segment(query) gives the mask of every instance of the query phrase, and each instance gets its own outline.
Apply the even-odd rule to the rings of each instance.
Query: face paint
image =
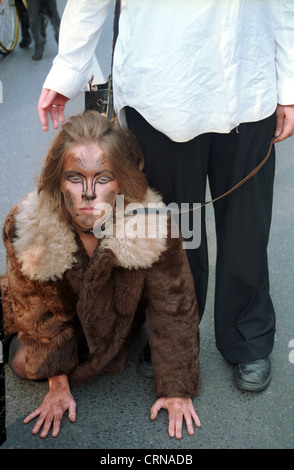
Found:
[[[73,225],[82,230],[90,230],[99,217],[94,213],[95,205],[102,202],[106,202],[113,207],[115,202],[115,198],[119,191],[119,185],[110,164],[106,160],[102,149],[98,145],[92,144],[90,145],[81,145],[73,146],[68,152],[65,157],[63,169],[63,175],[61,189],[64,196],[64,203],[70,215]]]
[[[106,184],[110,182],[114,181],[114,175],[112,171],[106,170],[102,170],[102,171],[98,173],[95,177],[92,182],[92,187],[89,188],[88,184],[88,180],[86,178],[82,178],[81,180],[83,187],[83,192],[82,197],[86,200],[91,200],[96,199],[97,195],[96,194],[96,184]]]

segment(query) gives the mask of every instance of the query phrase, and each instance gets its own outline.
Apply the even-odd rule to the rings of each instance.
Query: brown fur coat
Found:
[[[145,214],[126,216],[121,222],[125,231],[125,237],[104,237],[98,244],[93,256],[89,258],[79,238],[68,223],[61,220],[51,208],[46,199],[33,192],[12,208],[6,219],[3,231],[3,238],[7,254],[7,269],[1,279],[5,332],[9,335],[17,332],[26,349],[26,371],[29,378],[36,379],[67,374],[72,385],[80,385],[102,374],[113,374],[122,372],[126,361],[126,345],[139,311],[139,306],[144,304],[144,313],[147,324],[155,378],[155,391],[158,396],[193,396],[198,392],[200,385],[198,352],[199,347],[198,312],[193,280],[181,239],[161,235],[151,238],[129,236],[130,224],[145,233]],[[77,338],[78,324],[82,328],[90,352],[84,362],[80,362]],[[158,203],[160,199],[153,191],[148,190],[145,205],[150,201]]]

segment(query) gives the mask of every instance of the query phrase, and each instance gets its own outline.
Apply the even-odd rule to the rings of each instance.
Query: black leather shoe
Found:
[[[150,378],[154,378],[154,373],[152,364],[151,359],[151,353],[148,341],[144,348],[139,357],[137,365],[137,369],[140,375],[144,377]]]
[[[264,390],[269,385],[271,378],[271,365],[269,356],[265,357],[266,358],[256,360],[252,362],[238,364],[234,369],[234,378],[235,382],[240,389],[249,391],[253,391],[258,392]]]

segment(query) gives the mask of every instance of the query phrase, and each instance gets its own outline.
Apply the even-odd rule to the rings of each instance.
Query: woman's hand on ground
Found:
[[[48,434],[51,426],[53,424],[52,436],[55,437],[59,434],[60,426],[64,413],[68,410],[68,415],[71,422],[75,422],[76,418],[76,403],[70,391],[67,377],[64,375],[50,378],[49,383],[50,390],[45,397],[41,405],[24,419],[24,423],[26,424],[36,417],[39,416],[39,417],[32,431],[33,434],[37,434],[43,425],[43,429],[40,435],[41,438],[45,438]]]
[[[170,437],[175,437],[178,439],[182,439],[182,433],[183,417],[186,423],[187,429],[189,435],[194,435],[194,429],[193,420],[197,428],[201,426],[200,420],[195,410],[191,398],[177,398],[179,397],[166,398],[160,397],[151,408],[151,420],[157,419],[156,418],[160,409],[164,409],[168,410],[169,416],[169,425],[168,430]]]

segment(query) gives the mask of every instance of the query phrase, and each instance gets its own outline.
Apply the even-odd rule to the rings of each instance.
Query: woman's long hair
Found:
[[[63,167],[65,156],[74,145],[83,145],[96,144],[103,149],[105,157],[110,164],[118,181],[120,188],[120,194],[124,195],[125,206],[131,202],[139,202],[143,200],[147,190],[147,183],[146,178],[143,172],[144,161],[141,149],[134,135],[127,129],[122,128],[115,119],[109,120],[95,111],[87,111],[82,114],[71,117],[62,127],[61,131],[56,135],[51,144],[47,155],[44,161],[40,176],[37,180],[37,186],[38,192],[48,196],[54,209],[60,212],[61,217],[67,217],[67,213],[63,199],[63,195],[60,189],[63,171]]]

